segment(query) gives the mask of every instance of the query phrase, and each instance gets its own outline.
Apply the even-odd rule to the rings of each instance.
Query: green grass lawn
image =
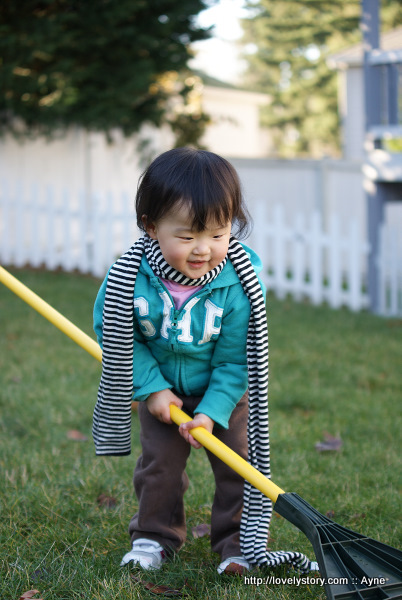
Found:
[[[122,556],[129,548],[127,525],[137,506],[131,483],[133,467],[140,452],[137,417],[133,414],[133,454],[127,458],[96,458],[90,431],[100,373],[100,364],[0,284],[0,541],[0,600],[17,600],[24,591],[38,589],[43,600],[154,598],[141,582],[130,580],[129,570],[118,567]],[[268,310],[270,341],[270,424],[273,481],[286,490],[296,492],[317,509],[347,527],[391,545],[400,547],[400,507],[398,493],[400,478],[402,322],[344,310],[339,311],[268,298]],[[246,585],[242,579],[217,576],[218,556],[210,554],[208,537],[193,538],[192,527],[209,522],[214,483],[203,450],[193,451],[189,466],[191,484],[186,497],[188,520],[188,541],[174,561],[166,564],[159,573],[140,575],[141,580],[178,588],[183,586],[190,599],[322,599],[326,597],[320,586]],[[83,330],[92,336],[92,305],[100,282],[80,275],[22,270],[13,273]],[[270,548],[299,550],[313,557],[309,541],[283,518],[272,517]],[[323,439],[324,432],[341,437],[343,444],[339,452],[317,453],[315,443]],[[68,439],[70,430],[77,430],[87,437],[87,442]],[[98,501],[101,494],[114,499],[110,508]],[[284,577],[288,570],[281,568],[274,572]]]

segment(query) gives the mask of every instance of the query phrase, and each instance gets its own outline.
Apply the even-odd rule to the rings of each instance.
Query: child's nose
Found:
[[[204,255],[209,253],[209,248],[208,244],[204,241],[202,241],[200,240],[194,249],[194,253],[198,255]]]

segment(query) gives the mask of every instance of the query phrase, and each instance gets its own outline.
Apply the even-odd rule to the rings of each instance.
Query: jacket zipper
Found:
[[[174,301],[172,296],[169,291],[161,280],[158,281],[161,286],[167,293],[172,303],[173,309],[174,307],[173,315],[171,331],[172,337],[176,338],[177,332],[177,324],[180,316],[184,309],[186,305],[197,293],[190,296],[183,304],[180,309],[176,309]],[[175,350],[173,340],[170,345],[172,350]],[[200,291],[200,298],[204,293],[205,287]]]

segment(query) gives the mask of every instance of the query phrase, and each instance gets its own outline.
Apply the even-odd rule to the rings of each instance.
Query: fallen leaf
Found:
[[[130,576],[133,581],[141,585],[151,593],[157,595],[161,595],[169,597],[184,597],[188,596],[188,592],[183,588],[189,587],[186,582],[183,586],[177,589],[172,588],[168,586],[163,585],[159,585],[148,582],[144,582],[138,577],[131,573]]]
[[[364,513],[356,513],[351,516],[351,519],[355,521],[359,521],[364,519],[366,518],[366,514]]]
[[[97,499],[97,503],[102,507],[109,508],[109,509],[114,508],[117,504],[117,499],[115,498],[102,493],[102,494],[99,495]]]
[[[29,590],[21,595],[19,600],[29,599],[33,598],[34,595],[41,593],[37,590]],[[42,600],[41,598],[39,599],[35,599],[38,600]]]
[[[31,576],[32,581],[36,582],[41,579],[46,579],[48,576],[48,574],[45,569],[38,569],[34,571]]]
[[[74,441],[80,441],[84,442],[88,440],[87,436],[80,432],[80,431],[73,429],[74,430],[69,430],[67,433],[67,438]]]
[[[207,536],[210,536],[211,532],[211,528],[209,524],[200,524],[192,528],[192,534],[195,539]]]
[[[402,319],[390,319],[386,321],[387,326],[391,328],[400,327],[402,327]]]
[[[331,451],[339,451],[343,444],[341,438],[332,436],[327,432],[323,432],[324,440],[315,444],[315,449],[320,452]]]

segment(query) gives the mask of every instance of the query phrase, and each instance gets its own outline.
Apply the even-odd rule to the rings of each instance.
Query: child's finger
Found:
[[[188,429],[191,429],[191,427],[186,427],[192,422],[188,422],[190,423],[181,424],[179,428],[179,431],[182,436],[190,445],[197,449],[201,448],[203,446],[189,433]]]
[[[181,408],[183,406],[183,402],[179,397],[175,396],[174,400],[174,404],[178,407]]]
[[[197,447],[197,448],[202,446],[196,441],[193,437],[189,431],[197,426],[194,422],[195,421],[188,421],[190,422],[183,423],[181,424],[179,429],[181,430],[180,432],[183,436],[192,446]],[[190,441],[190,437],[192,441],[193,440],[194,444]]]
[[[192,446],[196,449],[198,449],[202,448],[202,445],[196,440],[195,440],[191,434],[188,434],[188,440],[187,440],[191,445]]]
[[[184,426],[187,424],[181,423],[179,427],[179,432],[187,441],[188,433],[187,428]]]
[[[164,412],[161,416],[160,421],[166,424],[170,424],[169,425],[173,424],[173,423],[170,416],[170,412]]]

